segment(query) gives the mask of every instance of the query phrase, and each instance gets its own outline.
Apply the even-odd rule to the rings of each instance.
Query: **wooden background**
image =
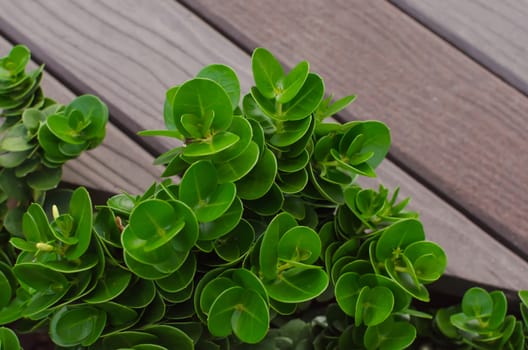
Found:
[[[138,130],[163,128],[162,106],[166,89],[191,77],[204,65],[211,63],[228,63],[240,74],[244,92],[251,84],[249,51],[258,46],[268,47],[289,68],[302,59],[310,60],[313,70],[324,76],[328,91],[337,97],[352,93],[359,96],[356,102],[339,116],[341,120],[360,119],[381,119],[392,129],[393,143],[390,159],[379,168],[379,180],[391,187],[401,185],[403,194],[413,196],[412,207],[421,211],[428,237],[444,246],[448,254],[450,275],[506,288],[528,288],[528,218],[528,157],[527,124],[528,101],[523,83],[526,79],[526,44],[509,36],[512,32],[526,41],[528,32],[519,12],[507,0],[490,7],[477,0],[439,2],[429,1],[333,0],[329,1],[303,0],[289,2],[246,0],[215,1],[211,0],[159,1],[138,0],[70,1],[0,0],[0,34],[11,43],[24,43],[30,47],[37,62],[45,62],[50,78],[46,93],[71,99],[72,94],[95,93],[109,104],[113,125],[103,147],[69,167],[68,179],[113,191],[123,189],[137,193],[160,175],[160,169],[148,166],[153,156],[175,145],[162,138],[140,138],[134,135]],[[1,51],[7,53],[8,44],[2,44]]]

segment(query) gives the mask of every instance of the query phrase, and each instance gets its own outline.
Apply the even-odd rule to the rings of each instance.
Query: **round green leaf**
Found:
[[[50,116],[47,118],[46,122],[49,129],[57,138],[69,144],[83,144],[85,141],[82,130],[76,130],[70,126],[70,121],[68,117],[62,113],[58,113]]]
[[[312,118],[313,117],[309,116],[303,119],[291,121],[286,121],[277,126],[277,130],[269,140],[272,145],[279,147],[286,147],[293,144],[297,141],[301,139],[310,128]]]
[[[216,278],[205,285],[200,295],[200,308],[204,314],[208,314],[211,307],[215,301],[220,295],[223,291],[238,285],[229,278],[219,276],[221,277]]]
[[[264,149],[260,158],[252,170],[245,176],[236,182],[237,194],[240,198],[248,200],[255,200],[265,195],[270,189],[275,179],[277,172],[277,162],[273,153],[268,149]]]
[[[363,135],[363,140],[360,154],[361,153],[367,154],[365,153],[373,152],[373,156],[369,158],[366,162],[370,167],[375,168],[378,166],[385,157],[389,150],[391,142],[390,131],[386,125],[382,122],[376,121],[362,121],[354,124],[345,134],[340,141],[339,148],[341,153],[345,154],[353,140],[359,135]]]
[[[155,199],[151,199],[140,203],[133,211],[130,218],[130,228],[135,234],[139,238],[143,240],[149,240],[149,249],[155,249],[171,240],[182,230],[185,225],[184,217],[175,217],[175,212],[173,207],[165,201]]]
[[[456,312],[456,307],[451,307],[449,308],[442,308],[438,310],[434,318],[434,324],[440,331],[444,335],[449,338],[457,338],[458,336],[457,328],[453,326],[450,321],[450,316]]]
[[[284,233],[280,239],[278,245],[278,257],[282,259],[297,261],[307,264],[312,264],[317,261],[321,253],[321,241],[317,233],[311,228],[303,226],[296,226]]]
[[[294,158],[289,158],[287,153],[283,153],[280,158],[277,159],[278,163],[278,168],[281,172],[288,173],[292,173],[297,172],[304,169],[307,165],[310,160],[310,153],[306,150],[302,150],[304,151]]]
[[[155,343],[160,345],[168,349],[189,350],[193,350],[194,348],[192,339],[182,330],[168,325],[152,325],[154,326],[145,327],[144,331],[149,333],[155,335],[157,338]]]
[[[101,207],[98,211],[94,219],[94,230],[98,237],[103,241],[108,244],[112,246],[121,248],[121,244],[120,240],[121,232],[119,228],[116,224],[116,217],[113,211],[106,207]]]
[[[86,121],[90,122],[83,130],[83,134],[84,138],[97,139],[103,140],[105,133],[105,127],[108,120],[109,113],[107,107],[97,96],[87,94],[76,97],[70,104],[68,104],[65,109],[65,115],[71,115],[73,109],[81,113]]]
[[[270,279],[275,279],[277,276],[277,264],[279,256],[278,250],[279,246],[279,241],[282,235],[287,231],[297,226],[297,223],[294,218],[289,214],[284,212],[274,217],[274,218],[269,224],[263,235],[262,242],[260,247],[259,258],[260,271],[265,278]]]
[[[157,269],[151,264],[146,264],[139,261],[135,259],[126,252],[123,253],[125,263],[130,270],[136,275],[146,280],[152,280],[159,279],[167,277],[170,273],[161,272]]]
[[[105,335],[121,330],[126,329],[132,325],[138,320],[139,316],[137,312],[130,308],[114,302],[110,301],[111,302],[102,303],[97,305],[97,308],[102,310],[106,312],[107,318],[107,327],[105,330]]]
[[[156,280],[156,283],[162,290],[173,293],[177,292],[183,289],[189,285],[192,281],[196,271],[197,266],[196,257],[194,254],[189,254],[187,259],[179,269],[168,276],[160,279]]]
[[[127,289],[117,297],[114,301],[119,304],[123,305],[127,307],[140,309],[144,308],[152,302],[156,295],[156,288],[154,282],[140,278],[134,281],[128,285]]]
[[[230,125],[233,117],[231,99],[223,88],[213,80],[201,78],[194,78],[181,85],[175,92],[171,99],[167,101],[170,106],[173,120],[169,123],[175,125],[178,130],[187,137],[192,137],[184,128],[181,121],[181,117],[186,114],[192,114],[200,118],[207,117],[207,113],[214,112],[214,118],[211,124],[211,129],[217,131],[226,130]]]
[[[22,349],[19,341],[18,338],[14,332],[10,329],[5,327],[0,327],[0,349],[11,350],[20,350]]]
[[[164,315],[166,310],[166,306],[165,302],[160,293],[156,293],[151,303],[144,310],[138,323],[144,325],[149,325],[158,323],[162,319]]]
[[[284,76],[284,72],[281,65],[273,55],[271,52],[263,48],[256,48],[253,52],[251,61],[253,74],[257,88],[264,96],[270,99],[282,94],[282,80]]]
[[[220,277],[225,277],[229,278],[237,285],[247,290],[252,290],[260,294],[268,303],[268,296],[265,287],[260,279],[251,271],[247,269],[243,268],[232,268],[234,269],[229,269],[221,273]]]
[[[29,186],[36,190],[42,191],[46,191],[51,189],[56,188],[60,181],[62,174],[61,168],[52,168],[42,167],[40,170],[32,173],[27,176],[27,182]]]
[[[278,301],[289,303],[298,303],[310,300],[320,295],[327,287],[329,282],[329,278],[325,271],[321,269],[308,269],[297,267],[293,267],[278,274],[276,279],[265,283],[267,291],[270,297]]]
[[[412,299],[410,295],[397,283],[393,280],[385,276],[378,274],[370,273],[362,274],[360,278],[360,286],[368,286],[372,288],[378,286],[382,286],[390,289],[394,297],[394,312],[397,312],[405,310],[410,306]]]
[[[383,350],[396,350],[405,349],[412,344],[416,337],[416,329],[410,323],[403,321],[397,322],[390,318],[378,325],[368,327],[364,336],[364,344],[367,350],[374,350],[378,349]]]
[[[196,218],[190,208],[182,202],[178,201],[172,201],[168,202],[173,208],[173,215],[170,217],[178,222],[183,218],[184,222],[184,227],[175,234],[171,231],[163,232],[172,238],[168,239],[163,235],[159,235],[158,227],[150,223],[151,238],[144,239],[138,236],[136,232],[136,226],[131,224],[136,220],[135,213],[141,209],[141,204],[160,200],[150,200],[141,203],[138,207],[135,208],[130,217],[130,223],[125,229],[121,237],[123,247],[127,253],[136,260],[145,264],[154,264],[155,268],[164,273],[171,273],[175,271],[182,265],[198,237],[198,227]],[[139,228],[143,225],[138,221]],[[142,215],[137,218],[142,218]]]
[[[30,59],[30,50],[24,45],[15,45],[11,50],[8,55],[0,59],[0,79],[4,80],[16,76],[24,70],[26,66]]]
[[[54,314],[50,323],[50,334],[51,338],[55,344],[66,347],[79,345],[88,346],[97,341],[103,330],[106,324],[106,313],[94,307],[88,306],[79,306],[75,307],[64,307]]]
[[[10,304],[5,307],[0,308],[0,325],[3,325],[11,323],[21,318],[22,318],[26,305],[26,301],[16,298]]]
[[[221,64],[213,64],[205,67],[197,74],[197,77],[210,79],[218,83],[226,92],[229,96],[231,101],[233,111],[238,106],[240,99],[240,84],[237,76],[235,72],[231,67]]]
[[[28,151],[24,151],[22,152],[8,152],[0,154],[0,166],[2,167],[9,168],[13,168],[18,166],[22,164],[27,158],[27,157],[30,152]]]
[[[46,123],[39,127],[38,136],[39,145],[40,144],[44,151],[44,155],[46,159],[61,164],[71,158],[63,154],[59,148],[61,140],[54,135],[50,130]]]
[[[213,221],[207,222],[201,222],[199,225],[199,240],[204,241],[211,241],[216,239],[225,235],[235,228],[239,223],[243,213],[243,206],[241,200],[236,197],[229,209],[217,219]],[[213,247],[211,244],[211,251]]]
[[[493,309],[493,300],[489,293],[483,289],[479,287],[473,287],[465,292],[462,301],[462,311],[467,315],[471,317],[476,317],[480,318],[487,317],[491,316]]]
[[[317,107],[324,97],[324,84],[322,79],[316,74],[310,72],[301,89],[295,97],[287,103],[280,105],[279,108],[264,96],[257,89],[253,88],[251,89],[251,93],[256,102],[266,115],[274,119],[281,121],[289,121],[300,120],[305,118],[315,111]]]
[[[385,268],[390,277],[406,291],[414,297],[425,302],[429,302],[430,299],[428,290],[418,279],[411,263],[406,256],[402,255],[396,262],[391,259],[385,259]]]
[[[107,202],[107,206],[111,209],[120,214],[129,215],[134,208],[136,204],[136,202],[132,196],[125,193],[123,193],[110,197]]]
[[[251,142],[244,152],[237,157],[229,161],[225,162],[220,162],[215,164],[218,174],[218,179],[220,183],[234,182],[242,178],[250,172],[257,162],[259,158],[259,149],[257,145],[252,140]]]
[[[423,282],[433,282],[440,278],[444,272],[447,265],[447,258],[443,249],[437,243],[426,241],[421,241],[410,244],[404,251],[404,255],[408,257],[412,264],[419,280]]]
[[[183,156],[191,158],[201,157],[213,155],[217,154],[228,149],[236,144],[240,140],[239,136],[230,132],[225,131],[215,134],[209,138],[197,140],[194,142],[187,144],[183,151]]]
[[[337,261],[336,260],[333,264],[331,268],[330,273],[331,280],[335,286],[335,284],[342,273],[341,270],[346,266],[350,264],[355,261],[362,261],[360,260],[356,260],[351,256],[340,257]],[[356,272],[352,270],[348,270],[350,271],[345,271],[348,272]]]
[[[219,153],[215,154],[214,158],[214,162],[227,161],[231,160],[237,157],[246,150],[252,140],[253,136],[252,128],[250,122],[246,119],[240,116],[234,116],[231,125],[228,130],[229,132],[238,136],[239,140],[232,146]]]
[[[78,243],[66,251],[66,257],[71,260],[79,259],[87,250],[90,245],[92,233],[93,214],[92,207],[92,203],[88,192],[83,186],[74,191],[70,200],[69,209],[70,215],[74,218],[76,227],[75,236],[78,240]]]
[[[179,198],[193,209],[199,222],[208,222],[213,221],[221,217],[231,206],[236,196],[236,186],[232,183],[226,183],[217,185],[216,171],[214,166],[209,161],[200,161],[195,163],[187,170],[182,179],[179,189]],[[209,174],[204,178],[203,174]]]
[[[306,61],[301,61],[289,72],[283,80],[282,89],[280,89],[280,92],[276,97],[278,103],[286,103],[295,97],[304,84],[309,72],[309,63]]]
[[[393,309],[394,303],[394,297],[390,289],[380,286],[372,288],[366,287],[367,289],[362,290],[357,301],[357,305],[361,305],[361,318],[364,324],[368,326],[373,326],[381,323],[389,317]],[[356,309],[356,325],[360,325],[361,321],[359,315],[358,309]]]
[[[423,241],[425,237],[424,231],[421,222],[415,219],[405,219],[397,222],[388,227],[382,234],[376,246],[376,257],[378,261],[383,261],[388,258],[391,258],[394,251],[399,248],[402,250],[412,243],[419,241]]]
[[[23,262],[25,263],[17,263],[13,270],[15,275],[21,284],[25,285],[38,291],[45,290],[54,290],[59,291],[65,289],[69,284],[65,276],[62,274],[45,267],[37,263]]]
[[[339,204],[343,204],[344,202],[343,190],[342,186],[326,181],[314,172],[312,166],[308,166],[309,173],[309,177],[313,185],[320,195],[334,203]]]
[[[250,223],[243,219],[242,219],[234,229],[227,234],[215,240],[214,245],[214,249],[220,258],[228,262],[233,262],[245,255],[250,249],[255,237],[255,232]]]
[[[208,328],[212,335],[220,337],[224,337],[229,335],[233,332],[241,341],[252,344],[260,342],[266,336],[269,326],[269,308],[264,299],[256,292],[252,290],[246,290],[240,287],[234,286],[222,292],[211,306],[207,323]]]
[[[360,278],[360,274],[353,272],[345,273],[339,277],[335,285],[335,292],[336,300],[341,309],[349,316],[354,317],[356,312],[356,307],[360,291],[361,291]]]
[[[114,267],[110,267],[106,269],[102,278],[98,280],[95,289],[86,297],[82,299],[86,302],[96,304],[112,300],[124,291],[129,285],[131,278],[131,273],[120,268]]]
[[[62,273],[76,273],[92,269],[94,267],[100,262],[101,257],[94,252],[90,252],[85,254],[80,258],[76,260],[58,259],[47,259],[37,256],[37,260],[38,260],[40,264],[52,270]]]
[[[0,148],[2,151],[15,152],[20,152],[29,150],[35,147],[29,135],[28,130],[24,124],[17,124],[8,129],[2,136],[0,140]]]
[[[245,206],[250,209],[254,212],[260,215],[264,216],[268,216],[273,215],[279,212],[283,205],[284,199],[283,193],[277,184],[273,183],[268,192],[261,197],[257,199],[253,200],[248,200],[244,201]]]
[[[11,286],[9,281],[5,275],[1,270],[0,272],[0,309],[8,305],[11,300],[12,296],[12,291]]]
[[[496,329],[504,323],[508,309],[507,300],[504,292],[500,291],[494,291],[489,293],[493,301],[493,310],[488,322],[488,329]]]
[[[305,168],[293,173],[280,173],[278,174],[276,183],[280,188],[283,193],[288,194],[295,194],[301,192],[308,183],[308,174]]]

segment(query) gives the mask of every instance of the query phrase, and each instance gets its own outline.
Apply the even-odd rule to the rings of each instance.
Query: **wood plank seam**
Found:
[[[471,42],[451,30],[433,17],[422,11],[413,7],[404,1],[393,0],[389,0],[391,4],[412,18],[430,31],[443,39],[449,44],[473,60],[477,64],[507,84],[528,97],[528,83],[518,76],[515,71],[508,66],[500,62]],[[479,5],[486,8],[486,3],[482,2]],[[496,32],[496,34],[506,39],[501,33]]]

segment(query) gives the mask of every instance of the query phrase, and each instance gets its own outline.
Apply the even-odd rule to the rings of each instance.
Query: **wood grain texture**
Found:
[[[523,92],[528,95],[528,31],[528,5],[527,1],[509,0],[494,1],[476,0],[445,0],[441,1],[431,0],[390,0],[396,5],[480,63]]]
[[[528,258],[528,151],[527,124],[528,99],[386,1],[336,0],[327,1],[307,0],[284,2],[271,7],[268,2],[256,0],[232,0],[228,2],[219,2],[212,0],[185,0],[186,4],[247,47],[266,46],[290,67],[302,59],[310,60],[313,69],[325,77],[328,90],[339,96],[352,92],[359,94],[357,102],[343,114],[343,118],[381,119],[391,127],[393,138],[392,158],[459,208],[463,208],[473,220],[477,220],[524,257]]]
[[[35,54],[45,61],[66,80],[80,90],[93,91],[105,98],[109,103],[112,113],[131,129],[162,128],[161,106],[166,88],[192,76],[205,64],[224,61],[234,67],[240,75],[244,92],[251,83],[249,56],[176,2],[170,1],[93,1],[89,2],[58,0],[39,2],[22,0],[14,2],[0,0],[0,28],[9,33],[11,37],[29,44]],[[528,278],[518,278],[528,271],[528,265],[492,239],[472,223],[414,181],[397,167],[387,162],[378,172],[383,183],[401,184],[402,192],[413,195],[416,205],[425,205],[426,209],[420,208],[429,238],[440,242],[445,246],[451,262],[450,271],[455,276],[512,288],[528,288]],[[165,140],[154,145],[159,151],[170,146]],[[488,263],[492,251],[495,265]],[[469,242],[466,246],[455,242]]]
[[[127,137],[113,125],[109,123],[107,127],[107,134],[102,144],[98,147],[88,152],[83,153],[79,158],[67,162],[63,169],[63,180],[77,185],[81,185],[113,193],[124,191],[134,194],[142,192],[156,179],[160,177],[162,169],[152,165],[154,158]],[[63,104],[69,103],[76,96],[46,71],[42,84],[46,96],[50,97]],[[12,47],[5,39],[0,37],[0,51],[3,57]],[[34,68],[36,64],[30,63],[30,69]]]

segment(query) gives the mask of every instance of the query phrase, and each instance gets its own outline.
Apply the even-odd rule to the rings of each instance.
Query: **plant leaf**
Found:
[[[206,78],[210,79],[218,83],[226,92],[229,96],[233,110],[238,106],[240,99],[240,84],[237,76],[235,72],[231,67],[221,64],[214,64],[204,67],[197,75],[197,77]]]
[[[256,48],[253,52],[251,61],[253,74],[257,88],[265,97],[270,99],[280,94],[282,89],[280,83],[284,76],[284,72],[281,65],[273,55],[271,52],[263,48]]]

